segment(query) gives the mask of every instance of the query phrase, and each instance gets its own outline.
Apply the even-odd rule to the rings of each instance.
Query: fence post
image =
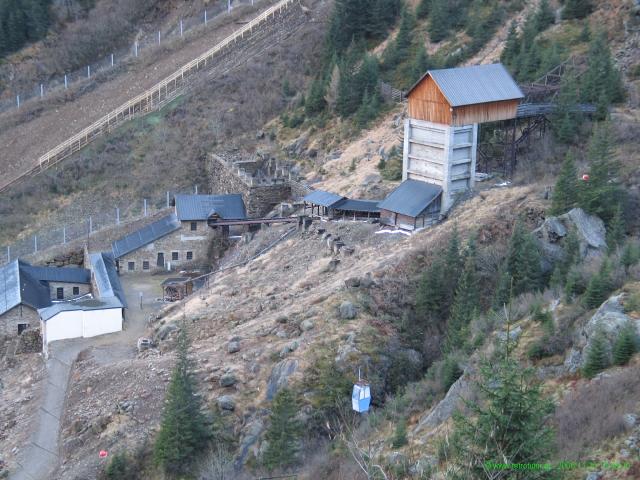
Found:
[[[20,108],[20,95],[17,95],[16,98],[17,104],[17,108]]]
[[[120,223],[120,215],[119,208],[116,208],[116,225],[119,225]]]
[[[199,194],[198,193],[198,185],[195,185],[194,187],[195,195]]]
[[[38,249],[37,237],[38,236],[34,235],[34,253],[37,253]]]
[[[162,32],[158,31],[158,45],[162,44],[161,43],[161,33]]]
[[[67,74],[65,74],[64,77],[64,81],[65,89],[68,89],[68,81]]]
[[[168,190],[166,193],[166,207],[169,208],[170,206],[170,193]]]
[[[111,67],[115,66],[114,65],[114,55],[112,52],[111,57]]]
[[[147,200],[145,197],[144,202],[144,215],[146,218],[147,214]]]
[[[135,52],[135,57],[138,57],[138,44],[137,40],[134,44]]]
[[[66,226],[63,226],[63,244],[66,244]]]
[[[90,78],[91,74],[91,69],[89,64],[87,67],[87,78]]]
[[[184,20],[180,19],[180,35],[182,38],[183,34],[183,21]]]
[[[40,84],[40,97],[43,98],[44,94],[44,85],[42,84]]]
[[[204,23],[206,27],[207,24],[207,11],[205,8],[204,15]]]
[[[11,257],[10,246],[7,246],[7,263],[10,263],[11,259]]]

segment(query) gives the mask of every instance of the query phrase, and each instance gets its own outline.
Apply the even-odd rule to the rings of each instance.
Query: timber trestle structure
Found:
[[[206,52],[185,65],[171,75],[136,97],[112,111],[75,135],[47,152],[38,158],[36,165],[9,182],[0,186],[0,194],[25,178],[34,176],[57,164],[68,157],[77,152],[96,139],[108,133],[125,122],[159,109],[174,99],[192,85],[201,72],[208,70],[216,64],[217,58],[234,49],[236,45],[246,37],[250,37],[268,23],[278,19],[287,10],[294,6],[299,4],[299,0],[281,0],[250,21]]]

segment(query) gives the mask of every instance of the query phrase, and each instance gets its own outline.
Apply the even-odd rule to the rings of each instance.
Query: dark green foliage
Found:
[[[573,151],[569,151],[566,156],[560,171],[553,191],[552,200],[552,204],[550,212],[551,215],[560,215],[567,212],[576,206],[579,200],[579,187],[578,174],[575,164]]]
[[[429,35],[432,42],[438,42],[444,39],[448,35],[450,27],[450,21],[449,0],[431,0],[429,30]]]
[[[408,8],[403,8],[401,16],[401,21],[399,30],[395,39],[388,45],[384,55],[384,63],[385,69],[391,69],[409,58],[409,49],[411,45],[411,33],[415,23],[415,20],[412,14]]]
[[[605,260],[597,273],[591,277],[584,295],[584,302],[587,308],[593,309],[599,307],[607,298],[613,288],[611,277],[611,268],[608,261]]]
[[[481,377],[474,385],[480,398],[479,402],[466,402],[468,413],[455,412],[454,417],[454,432],[451,438],[451,478],[460,479],[486,479],[485,462],[508,463],[530,463],[532,458],[541,463],[550,457],[553,446],[553,431],[546,423],[546,419],[553,410],[553,403],[544,397],[532,370],[523,368],[514,360],[507,356],[493,364],[485,361],[480,368]],[[509,479],[529,479],[531,471],[509,470]],[[543,472],[536,471],[536,478],[545,478]]]
[[[509,31],[501,57],[502,63],[509,65],[513,65],[518,56],[521,49],[521,43],[520,38],[517,31],[517,24],[514,20],[511,24]]]
[[[555,287],[565,287],[568,277],[568,275],[573,266],[579,264],[580,258],[579,241],[575,232],[572,228],[565,238],[563,248],[564,256],[555,266],[552,278],[550,283]],[[574,291],[571,295],[575,294]]]
[[[626,273],[629,269],[640,261],[640,248],[633,244],[628,241],[624,246],[620,260],[620,264],[624,267]]]
[[[507,273],[512,280],[513,294],[515,296],[527,292],[539,290],[542,286],[542,274],[540,253],[536,243],[531,234],[525,231],[522,221],[517,221],[511,238],[507,255],[505,268]]]
[[[355,116],[356,125],[361,128],[365,127],[373,120],[377,117],[381,109],[381,103],[377,94],[369,95],[369,91],[365,90],[360,107],[358,109]]]
[[[448,391],[451,386],[462,376],[463,372],[457,360],[453,358],[448,356],[444,361],[441,368],[441,380],[444,391]]]
[[[19,50],[25,43],[38,40],[44,37],[47,32],[51,22],[50,8],[51,0],[0,0],[0,58],[6,54]]]
[[[634,354],[638,351],[638,342],[637,335],[634,324],[628,322],[620,331],[613,347],[613,360],[615,365],[626,365]]]
[[[291,97],[295,95],[295,90],[293,90],[289,82],[288,78],[285,78],[282,85],[282,90],[283,96],[287,98]]]
[[[188,473],[198,453],[206,447],[211,435],[208,421],[201,408],[201,399],[197,393],[193,370],[193,363],[189,356],[189,342],[185,329],[181,328],[178,339],[177,352],[177,360],[167,392],[165,405],[161,425],[154,448],[154,461],[170,476],[180,476]]]
[[[411,68],[411,77],[408,86],[410,87],[422,77],[430,67],[428,55],[425,48],[422,42],[418,47]]]
[[[468,330],[468,325],[478,312],[479,293],[478,293],[475,243],[471,240],[466,252],[464,268],[458,281],[447,329],[447,339],[445,345],[445,351],[451,351],[463,347],[470,339],[470,334]]]
[[[420,0],[420,2],[417,7],[416,12],[416,16],[421,19],[426,17],[429,13],[431,6],[431,4],[433,0]]]
[[[326,107],[325,95],[326,87],[326,82],[318,76],[312,83],[305,101],[305,112],[307,116],[313,116],[323,111]]]
[[[296,418],[298,411],[298,403],[296,398],[289,389],[285,388],[278,392],[274,399],[271,411],[270,420],[270,424],[265,434],[265,438],[268,442],[268,446],[263,455],[263,463],[268,470],[272,470],[278,467],[287,467],[293,465],[296,461],[297,455],[299,448],[299,440],[301,433],[301,427],[300,423]]]
[[[618,205],[625,202],[625,193],[617,180],[618,168],[617,162],[613,161],[613,151],[610,127],[606,122],[596,126],[590,141],[588,156],[590,164],[588,182],[583,182],[580,194],[580,206],[587,212],[600,217],[607,225],[615,214]]]
[[[621,204],[618,204],[611,220],[607,226],[607,244],[610,252],[614,252],[624,243],[625,237],[625,223],[623,215],[623,209]]]
[[[586,287],[581,274],[577,269],[573,268],[568,273],[566,277],[566,281],[564,285],[565,299],[567,302],[571,302],[577,296],[581,294],[585,291]]]
[[[564,5],[562,12],[562,19],[578,19],[583,18],[590,14],[593,8],[592,0],[565,0]]]
[[[126,478],[127,468],[127,459],[124,453],[121,452],[114,455],[109,463],[105,473],[106,478],[110,480],[122,480]]]
[[[512,279],[504,262],[498,272],[495,292],[492,305],[495,310],[502,309],[504,305],[506,305],[510,297]]]
[[[586,103],[596,104],[598,107],[597,117],[602,120],[606,118],[609,105],[623,101],[625,96],[624,88],[619,70],[615,67],[606,35],[603,31],[594,37],[589,46],[588,59],[588,67],[581,78],[581,100]]]
[[[401,418],[397,421],[392,440],[392,448],[400,448],[407,444],[407,427],[405,418]]]
[[[541,0],[537,10],[534,17],[536,24],[536,28],[538,32],[542,32],[555,23],[555,15],[553,10],[550,5],[548,0]]]
[[[579,101],[577,86],[577,79],[573,73],[569,72],[563,76],[560,89],[557,100],[557,107],[552,118],[552,125],[556,138],[563,143],[571,143],[575,139],[583,120],[583,116],[581,112],[577,111],[577,106],[580,102]]]
[[[401,180],[402,176],[402,157],[398,149],[394,146],[390,151],[387,160],[381,159],[378,165],[378,168],[382,177],[386,180],[393,181]]]
[[[340,66],[340,72],[338,88],[338,95],[336,105],[336,110],[342,117],[346,117],[356,113],[361,106],[371,109],[371,101],[379,102],[378,97],[379,90],[378,83],[379,74],[377,61],[374,57],[367,54],[362,55],[353,49],[345,60]],[[376,100],[372,100],[374,96]]]
[[[608,347],[606,338],[602,332],[598,331],[594,335],[589,349],[587,353],[587,357],[582,371],[584,376],[587,378],[593,378],[595,375],[604,370],[609,366],[608,352],[607,351]]]

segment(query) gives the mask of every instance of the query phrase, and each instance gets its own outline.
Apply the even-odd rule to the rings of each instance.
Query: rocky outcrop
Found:
[[[273,368],[267,383],[267,392],[266,394],[267,400],[272,400],[280,389],[287,385],[289,376],[291,376],[297,369],[298,365],[298,361],[294,359],[284,359],[276,364]]]
[[[581,209],[575,208],[565,214],[555,217],[548,217],[540,227],[533,232],[538,241],[542,251],[546,269],[550,270],[553,264],[564,257],[564,240],[570,231],[575,231],[580,247],[580,253],[583,258],[599,255],[606,250],[606,230],[603,222],[600,218],[588,214]]]

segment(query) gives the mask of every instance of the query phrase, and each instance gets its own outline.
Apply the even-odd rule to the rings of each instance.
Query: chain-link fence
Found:
[[[209,7],[197,16],[180,19],[177,24],[173,25],[162,31],[158,31],[140,38],[135,43],[129,47],[118,50],[109,55],[75,71],[53,78],[44,83],[35,81],[28,85],[23,82],[18,91],[8,91],[2,92],[0,103],[0,112],[20,108],[25,102],[36,99],[43,99],[48,95],[66,90],[82,82],[93,80],[100,73],[115,68],[144,54],[172,39],[183,37],[189,32],[198,28],[203,28],[221,16],[227,14],[235,7],[242,5],[254,5],[262,0],[222,0]]]
[[[157,213],[162,210],[170,207],[175,195],[182,193],[192,194],[198,192],[196,186],[192,192],[167,192],[163,197],[139,199],[138,205],[130,205],[125,209],[115,207],[80,218],[76,221],[41,230],[32,235],[27,236],[1,248],[0,253],[0,265],[4,265],[10,261],[40,252],[49,248],[59,246],[98,234],[101,230],[120,225],[133,220],[139,220]]]

